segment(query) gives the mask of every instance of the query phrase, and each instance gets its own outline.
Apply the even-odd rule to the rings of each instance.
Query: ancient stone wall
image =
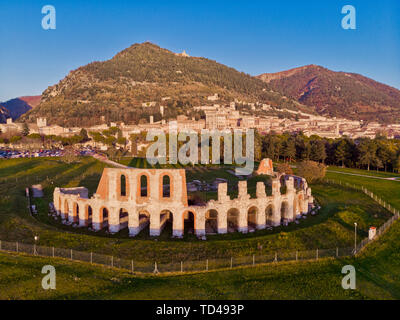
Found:
[[[108,226],[109,232],[115,233],[128,226],[130,235],[135,236],[149,225],[150,236],[158,236],[168,222],[172,223],[172,236],[181,238],[186,230],[191,229],[199,237],[207,234],[232,232],[237,231],[245,233],[264,228],[288,223],[308,212],[313,203],[310,189],[304,179],[295,186],[293,177],[289,177],[285,182],[286,186],[286,194],[280,194],[281,183],[278,178],[272,180],[272,196],[267,196],[264,182],[258,182],[256,188],[256,198],[251,198],[247,190],[247,181],[240,181],[238,187],[238,197],[232,200],[227,192],[228,188],[226,182],[218,185],[218,200],[210,200],[203,206],[188,206],[185,169],[118,169],[106,168],[103,172],[97,191],[92,197],[88,199],[88,190],[82,187],[78,188],[56,188],[54,192],[54,204],[57,211],[65,222],[70,224],[75,223],[82,227],[89,226],[95,230],[100,230]]]

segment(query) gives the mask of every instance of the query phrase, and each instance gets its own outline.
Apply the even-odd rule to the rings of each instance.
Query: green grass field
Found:
[[[40,245],[70,248],[133,258],[137,261],[154,261],[165,262],[263,254],[275,251],[344,247],[353,245],[353,224],[356,220],[360,227],[359,240],[365,237],[369,226],[381,224],[391,215],[366,196],[353,190],[320,184],[312,185],[313,193],[323,208],[318,215],[286,228],[277,228],[272,231],[261,231],[246,235],[236,234],[210,237],[208,241],[200,241],[188,235],[182,240],[171,240],[166,232],[156,241],[144,235],[130,240],[124,232],[111,236],[63,226],[48,217],[46,207],[55,186],[85,186],[94,193],[104,165],[92,159],[87,158],[76,164],[66,164],[56,159],[23,159],[0,161],[0,173],[1,189],[0,239],[32,243],[34,234],[40,235]],[[188,298],[213,299],[400,299],[400,265],[399,261],[400,225],[396,223],[390,230],[355,260],[321,260],[317,262],[301,262],[205,273],[169,276],[136,276],[120,271],[57,259],[51,259],[0,253],[0,269],[7,271],[0,274],[0,299],[48,298],[63,299],[77,298],[182,299]],[[399,182],[328,173],[329,178],[364,185],[400,209],[397,187]],[[40,212],[39,217],[31,217],[26,208],[24,188],[35,183],[42,183],[45,187],[45,198],[39,202]],[[54,264],[57,269],[57,290],[52,292],[44,291],[40,285],[41,278],[40,269],[45,264]],[[346,291],[341,288],[341,267],[348,263],[355,264],[357,271],[357,291]],[[362,174],[372,175],[376,173],[363,171]],[[262,250],[257,249],[261,243]]]

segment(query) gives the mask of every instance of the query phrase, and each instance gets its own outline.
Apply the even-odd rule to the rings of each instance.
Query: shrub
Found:
[[[277,172],[282,173],[288,174],[289,175],[293,174],[293,170],[292,169],[288,163],[279,163],[276,168]]]
[[[310,183],[318,181],[324,178],[326,173],[326,167],[324,164],[312,161],[303,161],[297,165],[297,174],[302,177],[303,177]]]

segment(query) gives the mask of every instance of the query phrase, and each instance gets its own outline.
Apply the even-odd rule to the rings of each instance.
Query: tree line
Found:
[[[310,160],[330,165],[336,165],[344,167],[360,168],[369,170],[371,169],[389,171],[400,171],[400,139],[389,139],[382,135],[377,135],[375,139],[363,138],[352,139],[345,137],[334,139],[328,139],[315,136],[308,137],[301,133],[292,133],[276,134],[272,132],[266,135],[255,136],[260,140],[261,155],[272,159],[275,161],[282,161],[286,162]]]

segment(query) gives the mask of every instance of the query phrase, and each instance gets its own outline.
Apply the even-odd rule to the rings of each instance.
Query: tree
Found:
[[[283,154],[285,158],[285,162],[288,157],[290,163],[292,160],[292,159],[296,157],[296,150],[295,143],[291,137],[284,142],[283,150]]]
[[[341,140],[336,149],[334,153],[334,155],[336,162],[340,162],[342,167],[344,167],[344,161],[347,159],[348,155],[347,143],[345,140]]]
[[[302,177],[303,177],[310,183],[318,181],[324,178],[326,173],[326,167],[324,164],[312,161],[304,161],[297,164],[297,174]]]
[[[359,164],[368,166],[367,167],[368,172],[370,169],[370,165],[376,162],[377,157],[376,154],[377,150],[377,146],[375,142],[367,138],[368,139],[363,139],[358,146],[359,156]]]
[[[29,127],[28,127],[27,123],[24,122],[22,128],[22,135],[25,137],[29,135],[30,131]]]
[[[90,140],[87,132],[86,129],[82,128],[79,135],[81,138],[81,142],[85,142]]]
[[[324,141],[320,140],[315,140],[317,141],[312,141],[311,145],[310,158],[311,160],[319,162],[321,161],[324,162],[327,156],[326,151],[325,145]]]

